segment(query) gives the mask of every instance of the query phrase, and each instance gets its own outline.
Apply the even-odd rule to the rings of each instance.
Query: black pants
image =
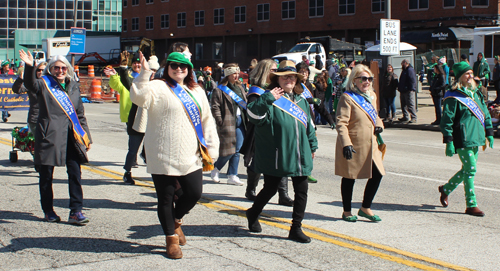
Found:
[[[372,178],[369,179],[366,185],[362,205],[363,208],[370,208],[372,203],[381,181],[382,176],[374,163],[373,162],[372,169]],[[341,188],[342,200],[344,212],[351,212],[351,204],[352,200],[353,188],[355,181],[354,179],[342,178],[341,184]]]
[[[77,151],[71,140],[68,140],[66,158],[66,168],[67,168],[70,202],[69,207],[72,212],[78,212],[82,210],[83,204],[83,190],[81,184],[81,176],[80,159],[77,154]],[[41,165],[39,171],[39,187],[41,200],[42,210],[47,213],[53,210],[53,191],[52,187],[54,166],[45,165]]]
[[[308,185],[307,176],[300,176],[296,177],[291,177],[293,184],[295,197],[294,202],[292,218],[292,226],[300,226],[305,214],[307,199]],[[280,184],[282,177],[273,176],[264,174],[264,184],[263,188],[259,193],[256,198],[252,207],[253,211],[260,214],[265,206],[273,196],[277,193],[279,184]]]
[[[152,175],[158,200],[158,216],[165,235],[174,235],[175,226],[174,223],[175,219],[182,219],[184,215],[188,213],[196,204],[201,197],[202,193],[202,169],[196,171],[184,176]],[[174,206],[174,198],[177,179],[181,187],[183,192]]]

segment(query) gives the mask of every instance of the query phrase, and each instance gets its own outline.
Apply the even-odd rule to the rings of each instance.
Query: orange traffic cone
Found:
[[[118,103],[120,100],[120,93],[117,91],[115,91],[116,102]]]
[[[95,77],[94,68],[94,66],[92,65],[88,65],[88,76],[91,77]]]
[[[92,80],[90,91],[91,95],[91,96],[90,100],[93,102],[102,102],[101,92],[101,81],[98,79],[97,79]]]

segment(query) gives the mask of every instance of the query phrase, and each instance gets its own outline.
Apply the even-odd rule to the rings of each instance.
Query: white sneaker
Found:
[[[219,174],[219,170],[216,168],[214,168],[211,172],[211,178],[214,182],[219,183],[220,183]]]
[[[230,184],[238,186],[242,186],[244,184],[239,178],[237,175],[229,175],[228,177],[227,184]]]

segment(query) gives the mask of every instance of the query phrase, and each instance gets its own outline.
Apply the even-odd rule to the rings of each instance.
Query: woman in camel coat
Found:
[[[351,210],[352,193],[355,179],[369,179],[365,189],[364,197],[362,207],[359,211],[358,215],[365,217],[372,221],[380,221],[379,217],[373,214],[370,207],[385,171],[382,161],[382,155],[378,147],[376,134],[383,132],[383,121],[378,117],[376,103],[377,105],[376,96],[372,89],[373,75],[367,66],[361,64],[356,66],[353,70],[348,80],[346,92],[340,98],[338,106],[337,121],[337,129],[338,135],[336,145],[335,170],[335,174],[343,177],[341,186],[344,212],[341,217],[346,221],[355,222],[358,216],[352,215]],[[365,112],[370,110],[374,113],[370,116]],[[365,104],[366,111],[362,109],[362,104]]]

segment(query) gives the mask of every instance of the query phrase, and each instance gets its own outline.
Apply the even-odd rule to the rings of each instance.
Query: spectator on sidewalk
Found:
[[[447,66],[447,61],[446,56],[444,56],[440,58],[438,64],[442,65],[442,68],[445,74],[445,85],[449,85],[449,75],[450,69],[448,65]]]
[[[396,117],[396,112],[395,101],[396,93],[398,86],[398,76],[394,72],[393,66],[388,63],[386,72],[383,79],[381,95],[384,100],[386,107],[386,117],[383,121],[393,121]]]
[[[493,76],[492,84],[493,84],[496,91],[496,98],[493,103],[500,104],[500,55],[498,55],[494,57],[494,61],[495,65],[493,71]]]
[[[476,80],[480,80],[482,84],[482,87],[487,87],[487,82],[489,78],[489,76],[490,70],[489,65],[484,57],[482,52],[479,52],[477,56],[477,60],[474,64],[473,69],[474,76],[476,77]]]
[[[399,121],[411,123],[417,123],[416,106],[416,97],[417,83],[416,74],[408,59],[404,59],[401,64],[402,66],[402,70],[399,81],[398,88],[400,95],[401,108],[403,113],[403,117],[399,119]]]
[[[436,120],[430,124],[433,125],[439,125],[441,121],[441,114],[442,116],[441,110],[442,106],[441,105],[442,98],[444,95],[445,90],[447,83],[446,85],[445,78],[445,72],[442,63],[438,65],[434,66],[434,72],[436,75],[436,77],[433,83],[429,89],[432,97],[433,102],[435,109]]]

